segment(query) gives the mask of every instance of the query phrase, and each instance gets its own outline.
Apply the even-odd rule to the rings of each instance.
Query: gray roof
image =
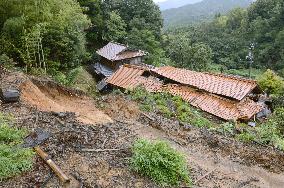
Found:
[[[126,59],[130,59],[136,57],[141,57],[147,54],[143,51],[139,50],[130,50],[126,45],[120,44],[119,43],[109,42],[107,45],[102,48],[98,50],[97,49],[97,54],[107,59],[112,61],[116,61]]]
[[[113,73],[112,69],[102,64],[98,63],[96,63],[96,64],[92,66],[95,68],[95,72],[98,74],[101,74],[105,76],[106,77],[110,77]]]

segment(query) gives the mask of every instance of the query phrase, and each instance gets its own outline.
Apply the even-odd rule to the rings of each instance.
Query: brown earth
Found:
[[[106,95],[99,98],[89,106],[88,97],[83,97],[81,93],[60,87],[50,82],[25,79],[16,79],[21,81],[14,81],[8,84],[2,80],[12,80],[2,76],[1,87],[10,85],[17,86],[21,85],[23,95],[21,102],[13,104],[1,104],[0,111],[14,114],[16,119],[16,126],[25,128],[32,132],[35,128],[41,128],[52,133],[52,136],[42,147],[67,174],[80,182],[80,186],[89,188],[128,187],[158,187],[148,179],[140,176],[129,169],[128,161],[131,156],[131,146],[135,139],[142,138],[165,140],[186,156],[191,173],[194,187],[225,188],[253,188],[257,187],[266,188],[282,188],[284,184],[284,154],[280,151],[254,144],[245,144],[230,138],[188,125],[181,124],[177,121],[167,119],[157,114],[140,112],[137,104],[123,95]],[[46,187],[51,188],[62,187],[57,178],[40,158],[36,157],[33,169],[29,172],[1,182],[1,187],[7,188],[22,187]],[[100,124],[90,116],[79,116],[86,111],[79,109],[87,105],[86,109],[92,110],[93,104],[101,108],[96,111],[102,111],[113,119],[113,122]],[[120,149],[116,151],[96,152],[82,152],[86,149]],[[71,111],[75,112],[58,114],[52,112]],[[91,120],[97,125],[92,126]],[[80,118],[85,118],[83,122]],[[84,123],[87,119],[88,124]],[[30,94],[32,91],[35,95]]]
[[[113,122],[110,117],[109,117],[102,112],[97,109],[93,99],[81,94],[77,94],[77,93],[73,91],[69,91],[63,87],[57,85],[50,81],[46,81],[28,80],[20,85],[21,95],[21,100],[25,103],[36,107],[39,111],[56,112],[74,112],[78,120],[86,124],[102,124],[109,123]]]

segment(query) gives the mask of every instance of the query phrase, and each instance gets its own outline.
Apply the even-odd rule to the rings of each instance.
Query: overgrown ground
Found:
[[[151,111],[147,112],[141,111],[137,102],[128,95],[115,93],[96,97],[95,103],[100,110],[112,118],[113,123],[101,125],[85,124],[77,120],[78,114],[66,113],[42,112],[33,105],[23,101],[13,104],[1,104],[0,111],[6,113],[12,113],[15,117],[15,126],[19,128],[26,128],[29,132],[37,128],[41,128],[52,133],[52,136],[42,147],[67,174],[79,180],[83,187],[158,187],[155,183],[131,170],[129,164],[129,160],[132,155],[130,148],[138,137],[153,140],[163,140],[170,143],[170,146],[184,154],[189,167],[192,181],[195,187],[229,187],[283,187],[284,179],[284,156],[283,152],[257,144],[241,142],[232,137],[210,131],[204,126],[194,127],[190,121],[180,122],[175,120],[176,114],[166,117],[162,113]],[[37,156],[34,161],[33,169],[19,176],[1,182],[1,187],[60,187],[58,180],[51,172],[49,168]],[[87,152],[83,149],[119,149],[115,151],[99,152]],[[200,125],[204,125],[203,120]]]

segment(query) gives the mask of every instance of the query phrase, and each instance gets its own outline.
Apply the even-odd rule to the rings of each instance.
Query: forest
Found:
[[[252,69],[271,69],[276,71],[280,76],[284,76],[283,49],[284,32],[283,27],[283,2],[279,0],[259,0],[247,8],[237,8],[224,15],[216,14],[213,20],[194,25],[163,30],[163,19],[158,6],[151,0],[131,0],[117,1],[81,0],[77,1],[69,0],[60,1],[50,0],[46,1],[32,0],[23,1],[17,0],[2,0],[0,5],[1,15],[0,25],[1,31],[0,42],[1,61],[12,61],[19,67],[24,67],[29,71],[40,71],[44,70],[52,74],[58,71],[64,72],[83,64],[96,61],[95,50],[101,47],[109,41],[114,41],[126,44],[134,48],[138,48],[146,51],[150,54],[146,62],[154,65],[169,64],[199,70],[214,69],[228,70],[232,72],[249,68],[249,64],[246,58],[251,45],[255,46],[253,50],[254,59],[252,65]],[[57,8],[64,7],[64,9]]]

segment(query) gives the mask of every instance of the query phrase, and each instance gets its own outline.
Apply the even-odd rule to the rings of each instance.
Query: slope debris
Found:
[[[101,124],[108,123],[112,122],[111,118],[110,118],[102,112],[97,109],[93,100],[93,99],[62,87],[52,82],[48,81],[29,80],[21,84],[20,88],[21,92],[21,99],[22,101],[35,107],[42,111],[55,112],[74,112],[77,119],[83,123],[88,124]]]
[[[243,143],[231,138],[189,125],[184,124],[172,119],[165,118],[160,114],[150,112],[146,113],[139,110],[139,104],[123,93],[112,93],[98,97],[94,100],[79,91],[60,86],[49,80],[28,77],[23,75],[19,76],[6,74],[1,80],[1,87],[15,87],[21,90],[22,94],[20,102],[11,104],[0,104],[0,112],[14,114],[16,122],[15,126],[27,129],[30,132],[39,128],[51,133],[51,137],[41,146],[70,178],[77,179],[81,187],[91,188],[96,187],[106,188],[111,187],[120,188],[130,187],[139,188],[145,187],[154,188],[158,187],[152,181],[133,172],[129,167],[129,159],[132,155],[131,147],[135,140],[142,138],[153,140],[165,140],[174,148],[185,155],[189,166],[194,187],[203,187],[238,188],[243,187],[252,188],[283,187],[284,181],[284,153],[274,149],[255,144]],[[7,188],[16,187],[45,187],[49,188],[62,187],[58,179],[40,158],[36,156],[32,170],[19,176],[1,182],[1,187]],[[92,119],[87,110],[94,110],[113,120],[106,123],[98,119],[103,117],[92,112],[96,119]]]

